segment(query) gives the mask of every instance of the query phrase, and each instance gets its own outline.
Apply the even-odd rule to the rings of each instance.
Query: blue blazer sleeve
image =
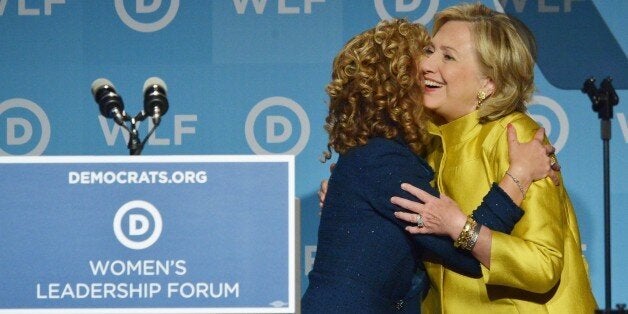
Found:
[[[365,166],[365,169],[355,169],[362,186],[366,186],[364,198],[371,200],[373,206],[382,216],[396,224],[401,228],[405,228],[408,224],[394,217],[394,212],[401,210],[389,201],[392,196],[399,196],[416,201],[420,201],[400,188],[401,183],[407,182],[434,195],[439,195],[430,184],[434,176],[433,171],[425,161],[411,152],[407,146],[398,141],[376,138],[370,140],[368,145],[352,150],[344,156],[344,162],[350,162],[355,165]],[[432,235],[410,235],[419,249],[430,251],[430,254],[438,256],[442,263],[449,268],[468,275],[477,277],[481,276],[481,270],[478,262],[470,253],[454,248],[452,241],[449,237]],[[495,227],[508,234],[518,219],[516,213],[521,211],[496,184],[487,195],[484,201],[474,213],[474,219],[490,228]],[[511,214],[503,214],[504,211]]]
[[[523,215],[524,211],[514,203],[510,197],[495,183],[493,183],[491,188],[484,198],[482,203],[472,214],[474,218],[477,222],[486,226],[493,230],[508,234],[510,234],[516,223],[520,220]]]

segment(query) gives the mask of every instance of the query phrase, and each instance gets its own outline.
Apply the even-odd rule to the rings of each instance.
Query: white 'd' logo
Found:
[[[119,242],[130,249],[139,250],[147,248],[154,244],[158,239],[162,231],[163,224],[161,216],[158,210],[151,204],[145,201],[139,200],[135,200],[127,203],[119,208],[114,218],[113,225],[114,233]],[[123,230],[123,219],[128,215],[128,235],[133,236],[140,236],[144,235],[149,231],[150,221],[147,216],[138,213],[126,215],[131,209],[142,209],[149,214],[154,222],[154,226],[152,234],[142,241],[136,241],[129,239]]]
[[[120,18],[126,25],[135,30],[141,32],[155,32],[167,26],[174,18],[178,12],[179,4],[179,0],[171,0],[170,5],[166,14],[162,18],[155,22],[149,23],[145,23],[139,22],[131,17],[126,10],[124,4],[124,0],[115,0],[115,9]],[[161,7],[161,0],[153,0],[150,5],[146,5],[144,0],[136,0],[136,12],[141,14],[152,13]]]
[[[51,127],[47,116],[43,109],[35,103],[27,99],[17,98],[13,98],[0,103],[0,116],[7,110],[15,108],[22,108],[28,110],[36,116],[41,128],[41,136],[37,145],[29,152],[23,155],[42,155],[48,145],[51,135]],[[7,145],[23,145],[30,141],[33,137],[33,126],[29,120],[17,117],[6,118],[7,122]],[[0,148],[0,155],[12,155],[5,151]],[[23,131],[20,136],[16,130],[21,128]]]
[[[296,156],[306,147],[310,134],[310,123],[307,114],[300,105],[293,100],[285,97],[277,96],[264,99],[255,105],[248,114],[245,124],[245,136],[250,148],[257,154],[273,154],[261,146],[255,137],[254,126],[257,119],[265,109],[275,106],[281,106],[287,108],[297,115],[301,129],[301,133],[297,142],[292,148],[282,153]],[[293,128],[290,120],[283,116],[266,116],[266,143],[272,144],[282,143],[287,141],[291,137]],[[276,134],[279,128],[279,124],[284,131],[280,134]]]
[[[413,0],[406,4],[404,0],[395,0],[395,9],[398,16],[402,14],[405,16],[409,12],[416,10],[421,4],[421,0]],[[426,12],[419,18],[413,21],[425,25],[429,23],[437,11],[439,4],[439,0],[429,0],[430,3]],[[389,20],[393,18],[386,8],[384,4],[384,0],[374,0],[375,9],[382,20]]]

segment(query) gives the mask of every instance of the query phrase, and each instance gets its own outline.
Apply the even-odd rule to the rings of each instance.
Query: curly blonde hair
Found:
[[[341,154],[352,148],[366,144],[369,139],[375,137],[393,138],[402,137],[415,154],[423,154],[429,138],[424,122],[427,118],[422,105],[422,94],[418,80],[418,66],[422,49],[429,43],[429,34],[423,25],[411,23],[404,19],[394,19],[379,22],[375,27],[364,32],[349,40],[334,59],[331,82],[325,87],[330,98],[328,115],[324,126],[329,135],[328,150],[325,154],[325,161],[331,158],[332,149]]]

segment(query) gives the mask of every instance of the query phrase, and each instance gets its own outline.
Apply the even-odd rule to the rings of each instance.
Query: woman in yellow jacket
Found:
[[[525,213],[510,235],[492,231],[475,223],[470,215],[494,182],[509,174],[507,128],[515,127],[520,141],[530,141],[539,127],[525,112],[525,105],[533,93],[534,47],[533,37],[522,36],[521,27],[505,15],[491,10],[481,4],[465,5],[449,7],[437,15],[434,24],[432,43],[427,48],[420,67],[425,106],[435,114],[429,131],[439,139],[427,160],[437,172],[436,184],[443,196],[436,198],[408,185],[402,187],[423,200],[422,204],[394,197],[391,202],[415,213],[399,212],[396,216],[411,223],[422,220],[422,225],[406,228],[411,233],[432,233],[449,235],[460,249],[468,250],[484,264],[482,278],[470,278],[443,267],[437,260],[424,263],[431,282],[431,287],[422,307],[424,313],[592,313],[596,307],[582,253],[578,226],[572,205],[563,184],[556,186],[548,178],[528,184],[530,179],[511,176],[525,197],[521,205]],[[473,247],[480,242],[482,247]],[[490,241],[477,241],[483,238]]]

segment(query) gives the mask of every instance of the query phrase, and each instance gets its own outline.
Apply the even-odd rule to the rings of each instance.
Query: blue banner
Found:
[[[319,213],[317,191],[321,180],[329,177],[329,165],[318,162],[322,151],[327,148],[327,135],[323,127],[327,111],[325,84],[329,83],[333,58],[346,41],[385,18],[404,17],[431,27],[435,13],[465,0],[120,0],[95,1],[75,0],[0,0],[0,27],[3,31],[0,53],[0,156],[128,155],[129,133],[113,121],[102,116],[90,90],[93,81],[101,77],[110,80],[123,100],[127,115],[134,116],[143,109],[143,85],[149,77],[159,77],[166,83],[169,108],[155,132],[146,142],[142,155],[293,155],[295,160],[295,190],[300,218],[300,246],[295,255],[302,261],[297,275],[301,280],[300,292],[308,286],[307,275],[316,256]],[[511,14],[525,22],[535,33],[538,45],[538,62],[535,72],[536,91],[528,112],[545,130],[556,149],[565,184],[575,207],[594,294],[601,305],[605,294],[603,143],[600,137],[600,122],[588,96],[579,90],[587,77],[595,76],[598,87],[605,77],[612,77],[620,101],[612,111],[610,150],[610,189],[613,304],[628,302],[628,281],[620,262],[628,259],[628,243],[625,232],[628,198],[628,125],[626,104],[628,77],[628,0],[481,0],[488,7]],[[108,196],[118,208],[132,200],[123,193]],[[147,135],[153,124],[150,118],[136,125],[141,138]],[[75,266],[77,271],[89,270],[88,259]],[[106,299],[98,303],[118,305],[121,300]],[[189,272],[199,269],[186,265]],[[152,205],[161,210],[162,203]]]
[[[0,190],[4,191],[0,203],[0,236],[2,280],[0,287],[0,311],[14,309],[43,310],[52,309],[78,309],[87,313],[91,309],[116,309],[116,313],[145,313],[184,311],[257,313],[267,311],[290,313],[295,309],[295,234],[293,158],[289,156],[187,156],[143,157],[40,157],[0,159]]]

